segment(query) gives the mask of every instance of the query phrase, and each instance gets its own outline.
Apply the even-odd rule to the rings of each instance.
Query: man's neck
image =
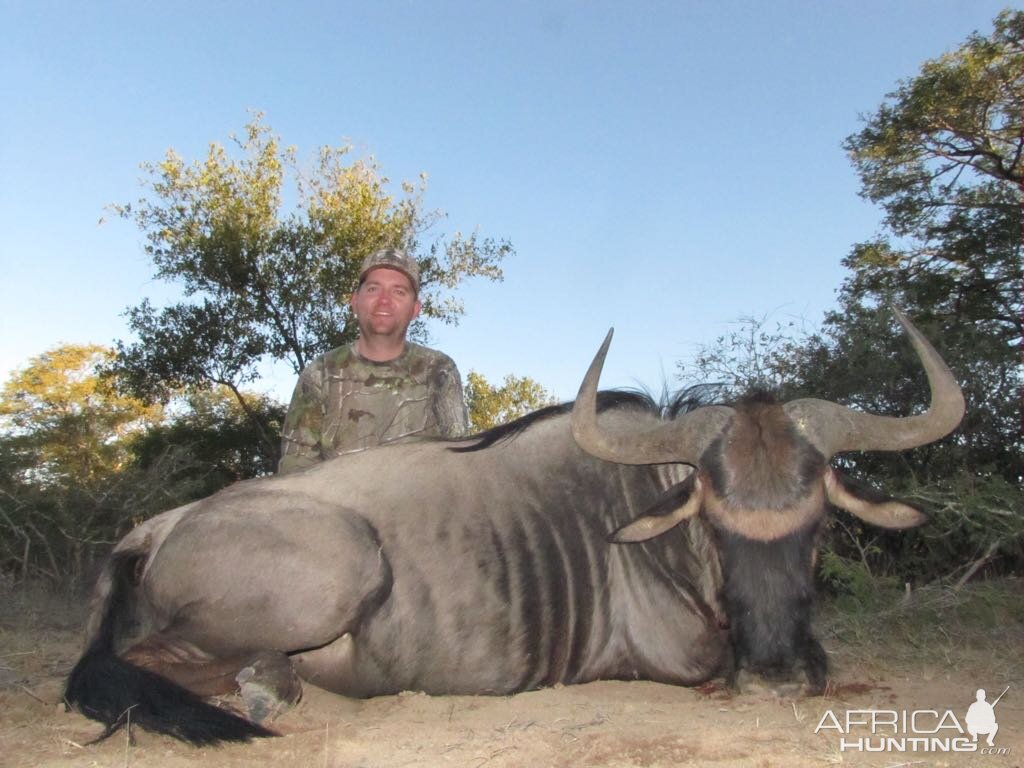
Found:
[[[380,338],[376,339],[360,336],[356,342],[356,351],[364,358],[376,362],[387,362],[398,358],[405,349],[405,339],[396,340]]]

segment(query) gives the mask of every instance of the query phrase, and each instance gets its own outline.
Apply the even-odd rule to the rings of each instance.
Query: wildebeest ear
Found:
[[[647,510],[645,515],[622,527],[609,536],[611,543],[635,543],[648,540],[664,533],[695,514],[700,508],[702,500],[702,485],[694,471],[683,481],[673,486],[663,493]]]
[[[888,497],[871,487],[854,481],[831,467],[825,474],[825,484],[827,497],[834,506],[844,509],[867,523],[890,529],[903,529],[918,526],[928,519],[921,511],[908,504]]]

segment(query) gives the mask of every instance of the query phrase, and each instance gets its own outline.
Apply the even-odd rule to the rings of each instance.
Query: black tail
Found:
[[[108,567],[112,580],[100,627],[88,649],[69,674],[64,697],[68,705],[88,717],[104,724],[107,728],[97,741],[104,739],[126,724],[132,723],[151,731],[165,734],[197,746],[211,745],[228,741],[248,741],[255,737],[276,736],[274,732],[206,702],[200,697],[163,677],[125,662],[115,654],[115,629],[126,621],[126,614],[131,610],[133,585],[131,581],[138,558],[138,554],[116,555]]]

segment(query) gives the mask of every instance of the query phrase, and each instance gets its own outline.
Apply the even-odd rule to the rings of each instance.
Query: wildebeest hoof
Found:
[[[236,677],[240,694],[250,720],[258,724],[273,720],[296,704],[300,700],[302,691],[301,683],[288,658],[282,654],[271,653],[258,656],[248,665],[242,668]]]

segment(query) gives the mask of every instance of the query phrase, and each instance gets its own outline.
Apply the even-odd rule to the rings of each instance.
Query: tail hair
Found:
[[[125,623],[127,614],[132,610],[133,577],[139,558],[139,553],[116,554],[107,569],[113,580],[103,610],[103,618],[88,648],[70,673],[64,695],[66,705],[105,725],[105,730],[95,741],[102,741],[126,725],[134,724],[151,731],[171,736],[195,746],[207,746],[225,742],[244,742],[256,737],[277,736],[275,732],[207,702],[197,695],[160,675],[135,666],[121,659],[115,652],[117,628]]]

